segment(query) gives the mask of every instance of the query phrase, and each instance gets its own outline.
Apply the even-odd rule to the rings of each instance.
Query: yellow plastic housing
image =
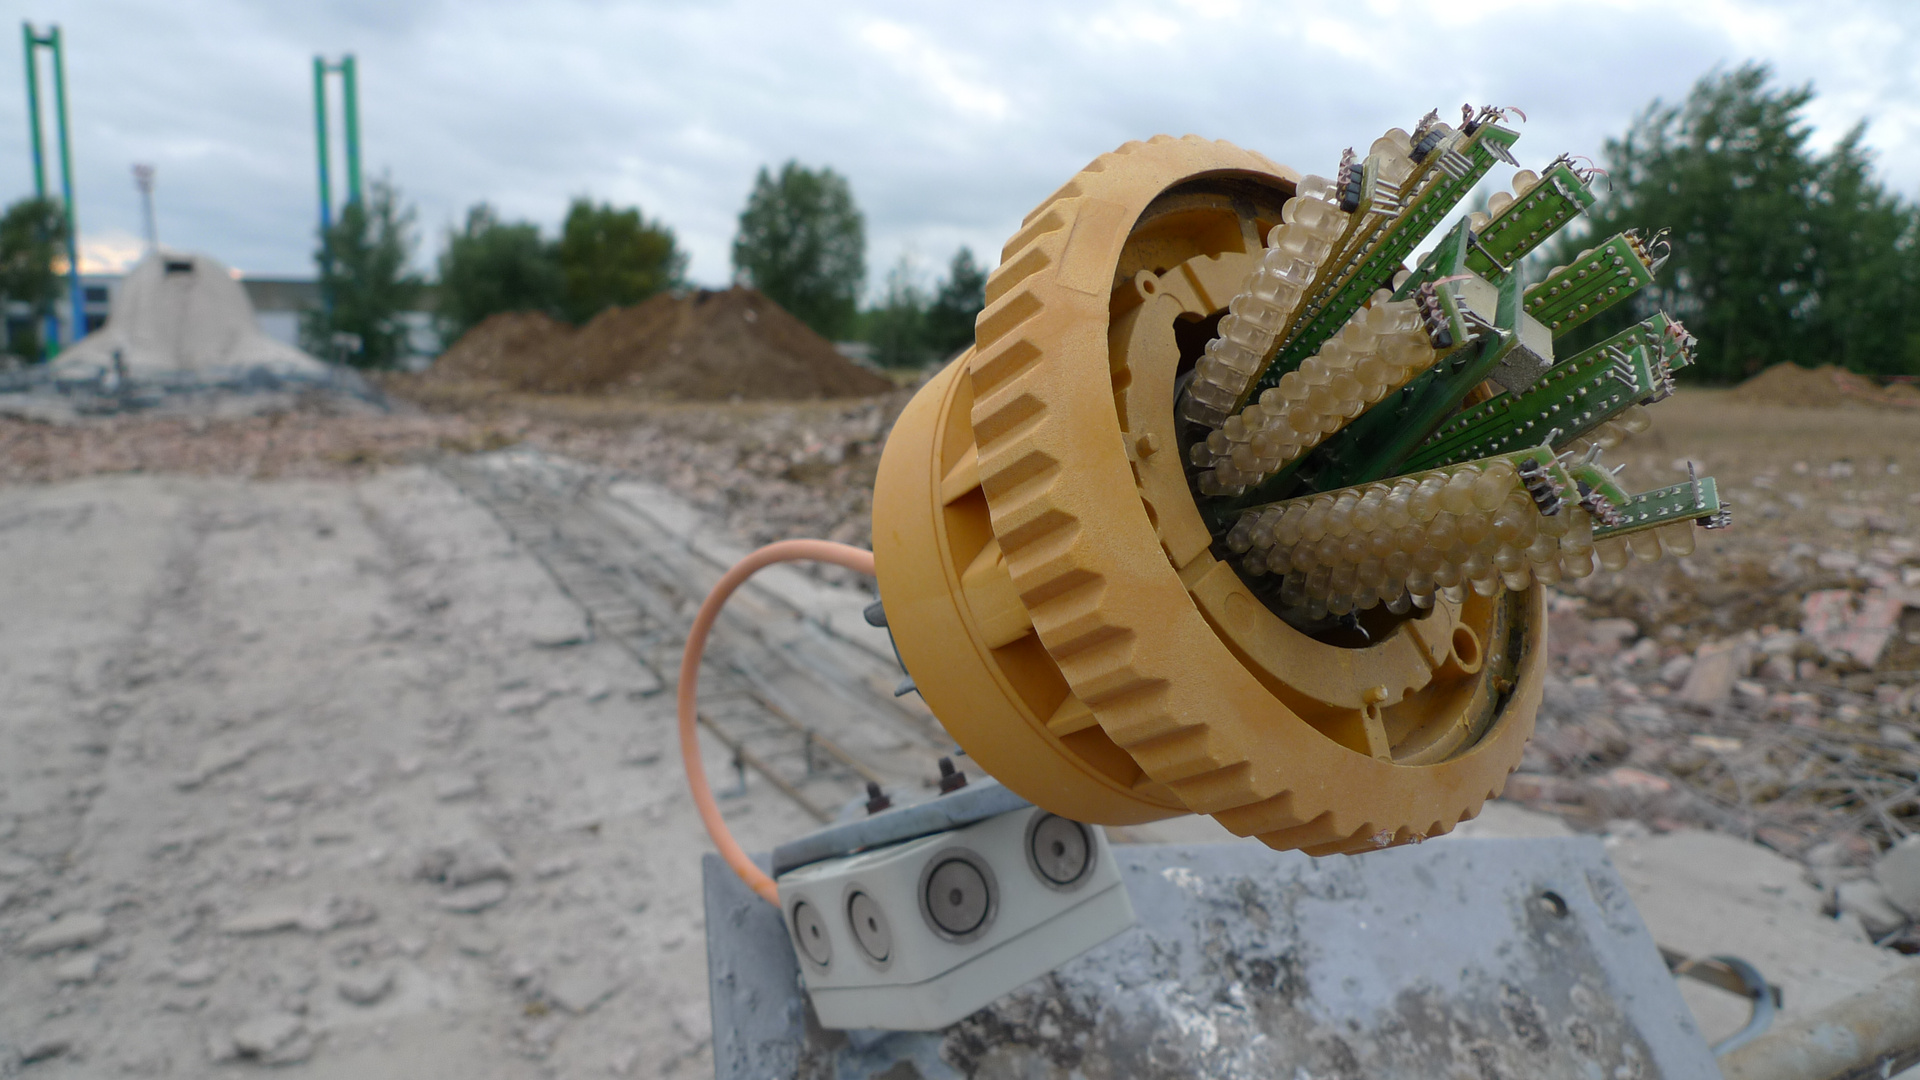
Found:
[[[1424,840],[1475,814],[1517,765],[1540,699],[1545,619],[1541,589],[1438,603],[1418,617],[1394,619],[1382,610],[1347,640],[1311,638],[1275,616],[1215,554],[1180,461],[1174,382],[1206,345],[1211,327],[1255,262],[1299,174],[1225,142],[1160,137],[1103,155],[1039,206],[1005,247],[977,324],[976,344],[916,393],[889,436],[876,481],[873,537],[881,593],[902,660],[934,714],[980,766],[1036,805],[1085,823],[1128,824],[1193,812],[1211,814],[1236,833],[1319,855]]]

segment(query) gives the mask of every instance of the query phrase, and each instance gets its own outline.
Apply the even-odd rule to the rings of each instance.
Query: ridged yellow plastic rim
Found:
[[[1160,137],[1103,155],[1040,205],[1006,246],[977,325],[977,344],[918,394],[889,438],[875,490],[875,554],[881,589],[901,656],[929,705],[973,758],[1019,793],[1056,814],[1093,823],[1126,823],[1192,810],[1277,847],[1350,852],[1442,834],[1496,793],[1518,761],[1540,698],[1545,619],[1540,589],[1452,606],[1365,649],[1343,649],[1308,638],[1271,615],[1210,552],[1173,446],[1174,321],[1226,304],[1219,282],[1236,281],[1259,244],[1254,219],[1289,196],[1298,174],[1227,143]]]

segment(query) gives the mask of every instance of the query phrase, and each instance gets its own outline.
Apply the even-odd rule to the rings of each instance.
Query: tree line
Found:
[[[964,248],[954,257],[954,276],[939,286],[930,304],[915,289],[890,293],[878,310],[861,311],[857,302],[866,275],[865,224],[846,179],[829,168],[811,169],[790,160],[776,172],[761,168],[740,217],[731,252],[736,280],[754,286],[829,340],[868,339],[881,363],[912,366],[970,343],[973,319],[983,304],[985,276]],[[450,343],[489,317],[505,312],[539,312],[579,326],[609,307],[635,305],[663,291],[685,287],[687,257],[671,227],[639,210],[580,197],[573,200],[556,236],[548,239],[533,222],[504,220],[489,203],[476,204],[448,234],[437,260],[437,323],[442,340]],[[311,313],[302,331],[310,350],[335,356],[332,344],[346,333],[355,347],[345,358],[365,366],[388,366],[404,355],[405,329],[398,316],[418,305],[425,281],[407,269],[415,241],[414,217],[389,181],[375,181],[364,205],[350,205],[324,237],[316,255],[326,307]]]
[[[1627,133],[1604,144],[1605,191],[1581,230],[1543,256],[1550,264],[1565,263],[1584,246],[1632,227],[1651,238],[1663,230],[1672,254],[1654,286],[1576,331],[1569,347],[1585,347],[1663,308],[1680,318],[1699,342],[1693,380],[1714,383],[1736,382],[1777,363],[1834,364],[1870,374],[1920,374],[1920,210],[1874,178],[1862,120],[1823,153],[1813,148],[1806,113],[1815,96],[1811,86],[1779,87],[1766,65],[1751,63],[1701,78],[1681,102],[1655,101],[1637,116]]]
[[[1654,101],[1603,148],[1603,196],[1576,230],[1535,257],[1535,271],[1568,260],[1590,242],[1629,228],[1664,237],[1672,255],[1656,286],[1578,330],[1567,348],[1584,347],[1663,307],[1682,319],[1699,341],[1694,380],[1735,382],[1775,363],[1836,364],[1872,374],[1920,374],[1920,208],[1876,179],[1862,121],[1825,151],[1814,148],[1806,113],[1815,96],[1811,86],[1779,86],[1766,65],[1708,73],[1681,102]],[[908,367],[939,360],[968,345],[984,295],[985,271],[964,248],[954,254],[943,278],[927,287],[905,259],[889,271],[878,301],[862,310],[859,301],[867,272],[865,222],[843,175],[790,162],[758,171],[730,251],[736,279],[758,288],[830,340],[863,339],[881,364]],[[540,311],[578,325],[603,310],[685,285],[686,255],[669,225],[640,211],[580,197],[572,201],[555,237],[529,222],[504,220],[488,203],[477,204],[448,234],[437,260],[439,330],[448,342],[495,312]],[[353,363],[386,367],[406,353],[401,313],[417,309],[425,280],[410,269],[417,242],[414,216],[390,181],[380,180],[363,203],[350,204],[322,238],[316,258],[327,303],[304,327],[309,348],[329,356],[343,337],[356,343]],[[0,215],[0,301],[29,308],[35,333],[61,291],[53,269],[65,225],[57,203],[25,198]]]

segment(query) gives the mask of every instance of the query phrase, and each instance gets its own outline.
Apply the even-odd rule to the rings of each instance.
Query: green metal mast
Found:
[[[56,129],[59,146],[62,192],[67,229],[66,248],[71,307],[70,342],[79,340],[86,332],[84,293],[80,279],[80,266],[77,247],[78,227],[74,200],[67,101],[65,88],[63,47],[60,28],[54,24],[45,35],[36,34],[30,23],[22,22],[28,95],[29,123],[36,196],[43,199],[47,198],[42,120],[40,106],[36,54],[38,49],[45,48],[51,53]],[[46,348],[49,359],[56,352],[59,341],[57,317],[49,314]]]
[[[322,58],[316,56],[313,61],[313,75],[319,197],[319,217],[322,234],[331,227],[331,199],[329,169],[328,123],[326,97],[326,76],[327,68]]]
[[[357,72],[355,56],[346,54],[338,67],[342,81],[345,145],[345,158],[348,176],[348,204],[358,204],[362,198],[357,90]]]
[[[329,64],[320,55],[313,58],[313,70],[319,199],[323,288],[322,303],[328,314],[332,309],[332,298],[323,284],[328,272],[326,238],[333,224],[333,212],[330,179],[330,137],[327,103],[327,75],[338,72],[341,80],[347,195],[347,205],[359,204],[362,198],[356,67],[355,57],[348,53],[336,64]]]
[[[355,58],[350,53],[331,65],[318,55],[313,61],[315,117],[321,228],[323,232],[331,227],[333,220],[330,169],[330,137],[327,101],[327,75],[336,73],[340,76],[344,130],[344,150],[347,186],[347,204],[360,203],[362,195],[357,92],[357,74]]]

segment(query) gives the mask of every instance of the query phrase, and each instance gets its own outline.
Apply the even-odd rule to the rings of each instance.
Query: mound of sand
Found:
[[[1909,385],[1881,386],[1871,378],[1831,365],[1808,369],[1791,363],[1781,363],[1768,368],[1737,386],[1730,396],[1736,400],[1752,403],[1804,407],[1833,407],[1851,405],[1865,405],[1908,409],[1920,408],[1920,391]]]
[[[437,379],[497,382],[513,389],[542,393],[632,392],[670,400],[799,399],[866,396],[894,389],[889,381],[852,363],[803,323],[756,290],[740,287],[725,290],[658,295],[634,307],[608,309],[577,331],[535,313],[492,316],[464,336],[436,362],[429,375]]]

